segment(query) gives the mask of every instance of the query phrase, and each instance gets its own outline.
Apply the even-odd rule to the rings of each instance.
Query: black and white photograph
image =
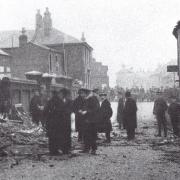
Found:
[[[0,0],[0,180],[180,180],[180,0],[63,0]]]

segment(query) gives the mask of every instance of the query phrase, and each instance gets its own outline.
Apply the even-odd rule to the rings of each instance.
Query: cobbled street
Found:
[[[46,154],[40,154],[35,157],[33,155],[23,159],[18,159],[17,157],[9,158],[3,166],[1,164],[0,179],[3,180],[51,180],[79,180],[83,179],[90,180],[171,180],[180,179],[180,152],[179,139],[173,140],[170,130],[169,132],[167,142],[162,138],[158,138],[154,136],[156,133],[156,122],[152,114],[153,103],[138,103],[138,128],[136,132],[136,139],[133,141],[126,141],[126,134],[124,130],[119,131],[116,126],[114,127],[112,134],[112,143],[110,144],[103,143],[104,138],[104,134],[99,134],[100,140],[98,140],[98,148],[97,155],[84,154],[80,153],[80,144],[76,143],[78,138],[74,137],[74,149],[72,155],[66,155],[51,157]],[[114,112],[116,112],[116,103],[112,104]],[[115,119],[116,114],[114,113],[113,120],[115,126],[116,124]]]

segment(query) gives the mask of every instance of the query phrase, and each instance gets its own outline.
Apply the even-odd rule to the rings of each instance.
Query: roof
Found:
[[[50,35],[45,37],[44,32],[42,28],[37,31],[33,30],[26,30],[26,34],[28,37],[28,41],[30,41],[36,44],[54,44],[71,43],[82,43],[82,41],[80,41],[77,39],[58,30],[54,28],[50,31]],[[0,48],[17,47],[19,47],[19,35],[22,33],[18,30],[14,30],[10,31],[0,31]]]
[[[21,33],[21,32],[17,30],[13,30],[11,31],[0,31],[0,48],[18,47],[19,47],[19,36]],[[28,35],[28,40],[31,40],[34,34],[34,30],[27,30],[26,33],[27,37]]]
[[[1,49],[0,50],[0,55],[9,56],[9,54],[5,52]]]
[[[32,42],[33,42],[41,44],[53,44],[70,43],[80,43],[82,42],[77,39],[58,30],[54,28],[52,28],[51,32],[50,30],[50,35],[45,37],[44,32],[42,28],[40,29],[39,30],[35,32],[33,39],[32,37]]]

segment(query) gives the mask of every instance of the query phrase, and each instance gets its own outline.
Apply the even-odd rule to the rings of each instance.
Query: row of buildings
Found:
[[[109,79],[107,74],[108,70],[107,66],[102,65],[102,63],[96,61],[92,54],[94,49],[87,43],[83,33],[80,40],[64,33],[53,27],[51,15],[47,7],[43,16],[41,15],[39,9],[35,17],[35,30],[26,30],[22,27],[22,31],[6,31],[0,32],[0,76],[1,78],[5,76],[9,77],[12,82],[16,81],[17,85],[17,90],[15,85],[15,92],[20,91],[17,93],[12,93],[12,99],[16,99],[14,103],[21,103],[25,97],[22,97],[23,91],[29,91],[23,96],[28,96],[28,102],[31,97],[31,91],[25,86],[29,83],[32,84],[34,79],[30,78],[32,80],[27,80],[29,74],[33,75],[37,75],[37,73],[46,79],[49,77],[51,79],[50,86],[59,87],[68,87],[76,93],[74,89],[77,87],[97,88],[109,87]],[[19,84],[23,84],[20,89]],[[26,90],[22,88],[26,87]]]

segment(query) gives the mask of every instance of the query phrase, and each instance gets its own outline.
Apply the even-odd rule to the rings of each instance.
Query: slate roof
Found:
[[[49,36],[44,36],[43,28],[37,31],[33,30],[26,30],[26,34],[28,37],[28,41],[30,41],[34,43],[48,45],[54,44],[71,43],[79,43],[83,42],[77,39],[58,30],[54,28],[52,28],[52,29]],[[16,47],[20,46],[19,45],[19,36],[21,33],[20,31],[16,30],[12,31],[0,31],[0,48]]]
[[[52,28],[52,30],[50,32],[49,36],[44,36],[44,34],[43,29],[40,29],[36,32],[35,33],[33,39],[32,37],[32,42],[34,42],[40,44],[47,44],[49,45],[54,44],[71,43],[80,43],[82,42],[77,39],[58,30],[54,28]]]

